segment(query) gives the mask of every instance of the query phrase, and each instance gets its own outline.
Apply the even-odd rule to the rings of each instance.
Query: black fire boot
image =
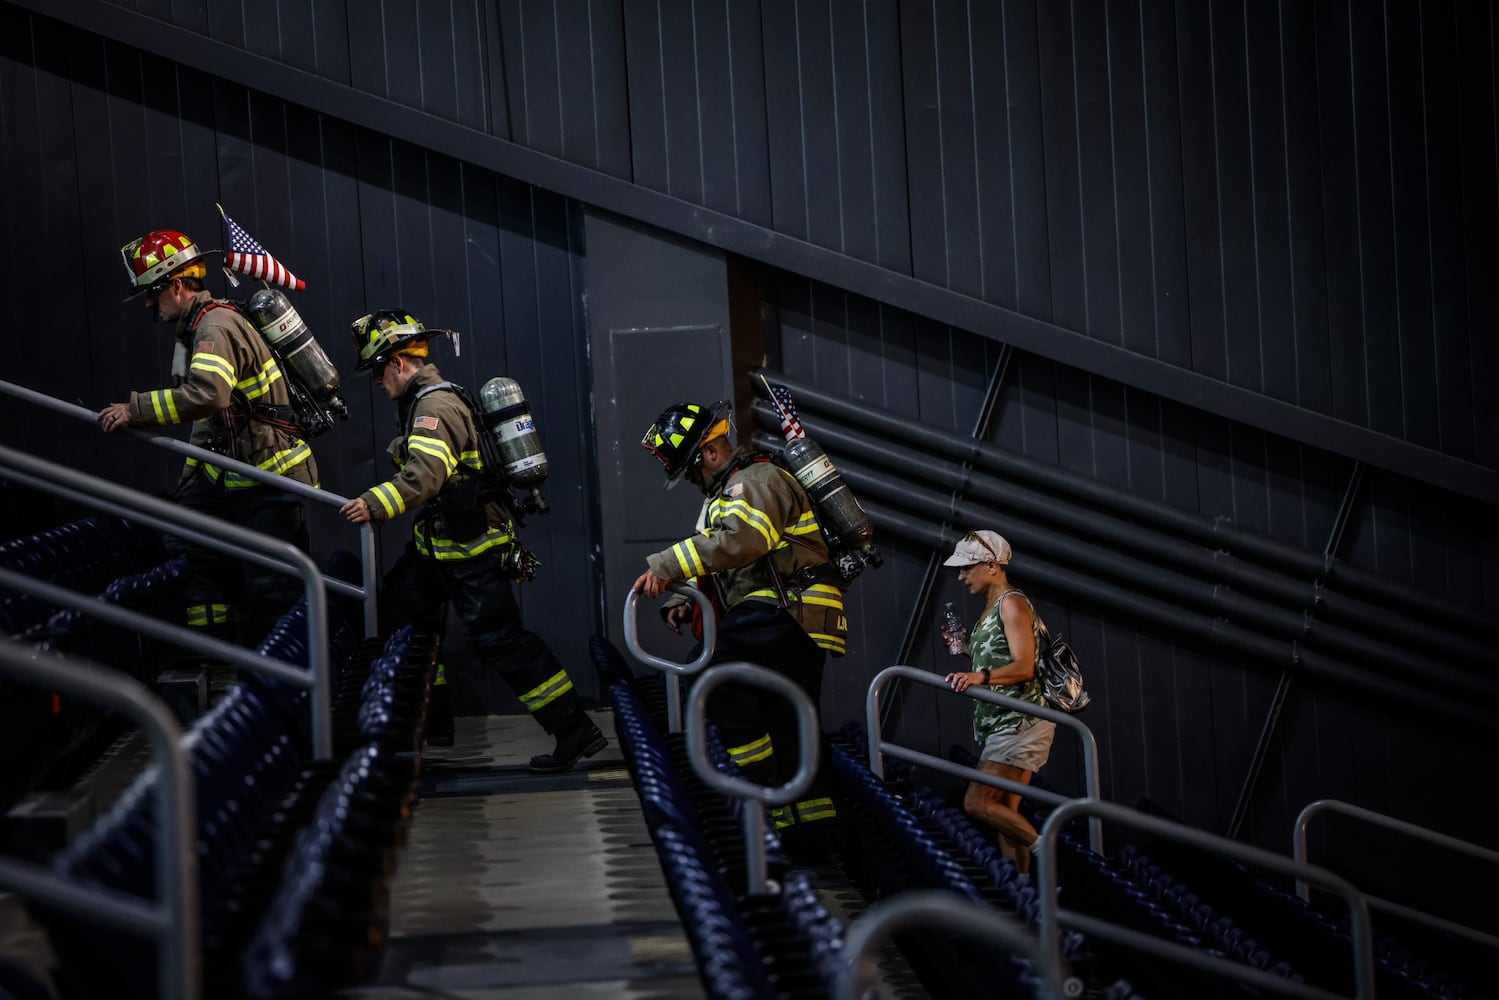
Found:
[[[591,720],[580,712],[571,726],[557,733],[556,747],[552,753],[533,756],[528,764],[531,772],[548,774],[567,772],[581,758],[593,756],[607,746],[608,740]]]

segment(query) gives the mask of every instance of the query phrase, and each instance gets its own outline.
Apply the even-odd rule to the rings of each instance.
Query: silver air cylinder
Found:
[[[504,474],[509,485],[519,490],[529,491],[530,499],[527,505],[538,511],[545,511],[548,505],[538,488],[548,477],[549,469],[529,405],[518,383],[507,377],[495,377],[486,382],[480,391],[480,407],[484,414],[486,425],[496,437],[504,462]]]
[[[825,520],[827,527],[849,553],[857,554],[872,565],[879,565],[879,556],[872,546],[873,524],[849,489],[836,468],[820,446],[810,437],[803,436],[790,441],[782,451],[783,460],[808,493],[816,506],[819,518]]]
[[[334,399],[341,381],[337,370],[284,294],[277,289],[265,288],[255,292],[248,301],[248,310],[253,322],[266,341],[272,345],[294,375],[318,402],[327,403]]]

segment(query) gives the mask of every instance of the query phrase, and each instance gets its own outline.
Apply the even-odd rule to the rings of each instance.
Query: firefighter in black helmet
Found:
[[[668,490],[687,478],[706,494],[694,533],[650,557],[632,589],[649,597],[659,596],[670,583],[692,582],[710,594],[719,615],[712,663],[748,661],[789,677],[818,704],[827,654],[842,655],[846,648],[847,625],[839,575],[831,563],[813,503],[801,485],[767,453],[731,444],[730,403],[723,400],[711,406],[683,402],[664,409],[646,432],[641,445],[664,464]],[[731,756],[751,780],[768,785],[782,785],[795,772],[796,718],[785,699],[755,689],[730,687],[728,694],[717,693],[708,707]],[[771,812],[788,850],[814,861],[831,847],[835,809],[822,772],[804,799]],[[663,620],[676,632],[687,624],[696,605],[675,594],[662,608]]]
[[[388,448],[399,472],[351,500],[341,511],[351,522],[384,521],[420,507],[411,542],[383,581],[381,607],[382,631],[409,622],[440,631],[444,598],[450,600],[472,647],[505,680],[538,723],[557,739],[554,751],[531,758],[531,770],[543,773],[561,772],[602,749],[608,741],[583,711],[567,672],[540,638],[524,629],[510,583],[529,579],[537,564],[515,536],[515,524],[486,471],[480,430],[465,394],[427,361],[432,336],[450,336],[448,331],[428,329],[403,309],[384,309],[363,317],[350,324],[358,356],[357,370],[368,370],[381,389],[397,404],[401,434]],[[445,684],[435,686],[428,742],[452,743],[452,717]]]

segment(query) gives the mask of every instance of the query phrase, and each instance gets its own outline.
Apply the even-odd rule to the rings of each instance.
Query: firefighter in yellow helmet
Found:
[[[153,319],[173,325],[176,343],[172,387],[131,392],[127,401],[108,404],[96,417],[104,431],[192,423],[189,442],[310,486],[318,485],[317,468],[309,445],[300,437],[293,419],[287,384],[264,339],[232,303],[216,299],[204,288],[207,254],[182,232],[158,229],[120,248],[133,288],[126,301],[141,295]],[[242,644],[257,644],[303,591],[299,579],[254,563],[190,545],[177,535],[167,535],[167,548],[188,557],[186,624],[223,636],[237,635]],[[308,549],[305,503],[298,497],[197,458],[188,458],[174,495],[185,506]]]
[[[709,593],[718,612],[717,641],[710,664],[745,660],[787,676],[818,705],[826,656],[845,653],[847,630],[840,574],[832,564],[812,500],[800,483],[765,452],[731,444],[728,401],[710,407],[688,402],[666,408],[646,432],[641,445],[664,464],[668,490],[686,478],[706,494],[694,533],[650,557],[632,589],[656,597],[671,583],[691,582]],[[726,696],[715,695],[708,708],[730,755],[749,779],[765,785],[781,785],[795,773],[796,715],[780,696],[731,686]],[[835,811],[824,766],[804,799],[771,812],[788,851],[808,861],[822,861],[832,845]],[[687,623],[696,605],[675,594],[662,607],[663,620],[675,632]]]
[[[403,309],[383,309],[351,323],[359,370],[367,370],[389,398],[396,402],[401,433],[388,448],[398,471],[389,479],[369,488],[341,509],[350,522],[386,521],[420,507],[410,542],[383,582],[381,593],[382,632],[409,623],[440,632],[444,599],[449,600],[480,660],[494,668],[544,730],[557,738],[554,751],[531,758],[530,769],[540,773],[558,773],[603,749],[608,741],[584,712],[567,671],[541,639],[525,629],[510,583],[529,579],[537,564],[515,536],[515,523],[503,499],[507,493],[486,470],[481,430],[465,393],[428,362],[430,337],[448,335],[448,331],[430,330]],[[452,743],[452,717],[446,684],[434,686],[427,738],[430,744]]]

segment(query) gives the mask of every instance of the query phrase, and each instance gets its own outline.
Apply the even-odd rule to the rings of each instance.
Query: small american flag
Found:
[[[784,385],[767,382],[772,402],[777,411],[782,429],[787,441],[792,441],[805,436],[805,431],[798,417],[789,389]]]
[[[225,256],[225,265],[227,269],[240,272],[255,278],[296,291],[305,290],[305,284],[269,253],[220,207],[229,235],[229,249]]]

